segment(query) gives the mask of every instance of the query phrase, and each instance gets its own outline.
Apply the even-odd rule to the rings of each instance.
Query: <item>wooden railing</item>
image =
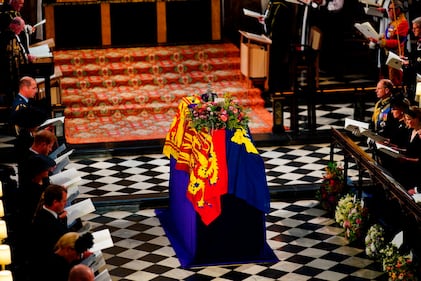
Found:
[[[418,262],[421,257],[421,245],[418,238],[421,237],[421,205],[418,205],[402,186],[395,180],[363,150],[353,141],[348,137],[335,129],[332,129],[332,136],[330,160],[333,161],[335,152],[335,148],[339,148],[344,157],[344,173],[347,179],[348,164],[351,159],[356,162],[359,172],[359,182],[355,187],[360,191],[363,189],[369,192],[371,188],[375,195],[372,199],[376,204],[375,213],[374,217],[381,220],[385,225],[389,231],[389,235],[394,235],[399,231],[403,231],[403,244],[402,249],[406,252],[410,249],[415,258]],[[372,183],[368,186],[362,186],[362,173],[368,172]],[[421,272],[420,264],[417,272]],[[381,196],[377,191],[384,192]]]
[[[382,187],[387,197],[398,202],[404,215],[412,217],[417,224],[421,223],[421,206],[416,203],[403,187],[403,186],[390,176],[388,172],[375,161],[351,139],[337,130],[332,128],[332,137],[330,159],[332,162],[333,160],[335,152],[335,148],[339,148],[344,153],[344,170],[345,178],[347,178],[349,160],[355,161],[359,171],[359,180],[357,187],[362,187],[362,176],[363,172],[368,172],[374,185]]]

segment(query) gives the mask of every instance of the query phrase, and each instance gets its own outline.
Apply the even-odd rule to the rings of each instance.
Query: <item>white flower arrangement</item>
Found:
[[[338,202],[337,207],[336,205],[335,219],[338,224],[342,227],[344,226],[344,223],[346,219],[347,219],[350,212],[350,211],[354,205],[354,198],[351,194],[347,194],[341,198]]]
[[[336,208],[335,216],[336,222],[342,226],[345,230],[345,236],[350,243],[356,240],[361,237],[363,228],[366,222],[367,216],[367,209],[363,207],[363,202],[351,194],[347,194],[340,199]]]
[[[365,238],[365,244],[366,248],[365,249],[366,255],[371,258],[378,260],[381,259],[381,255],[380,251],[385,247],[384,234],[384,229],[378,224],[372,225],[369,229]]]

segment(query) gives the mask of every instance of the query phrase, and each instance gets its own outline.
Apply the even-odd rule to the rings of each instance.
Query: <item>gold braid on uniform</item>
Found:
[[[381,112],[390,105],[390,97],[387,97],[387,98],[379,100],[375,105],[373,114],[372,119],[372,120],[377,130],[378,119]]]

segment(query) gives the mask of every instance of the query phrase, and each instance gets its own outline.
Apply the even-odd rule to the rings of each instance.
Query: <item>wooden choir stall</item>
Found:
[[[403,240],[405,249],[411,249],[414,256],[418,261],[421,256],[421,246],[419,242],[419,238],[421,234],[421,205],[415,201],[414,197],[408,194],[404,187],[391,176],[389,172],[376,162],[351,139],[346,135],[335,129],[332,129],[332,136],[330,162],[334,160],[334,156],[338,149],[344,160],[344,177],[347,178],[348,174],[348,164],[354,161],[359,171],[359,179],[355,186],[360,192],[360,196],[362,191],[372,195],[372,197],[365,198],[365,204],[370,210],[371,219],[375,220],[381,223],[384,228],[393,235],[403,230]],[[363,180],[363,173],[368,173],[372,184],[364,187]]]
[[[157,214],[166,233],[179,259],[181,266],[185,268],[197,266],[223,264],[233,264],[253,262],[273,262],[278,260],[266,242],[265,214],[269,211],[270,201],[263,160],[258,153],[247,131],[239,129],[235,130],[221,129],[206,133],[202,131],[198,132],[191,127],[191,121],[188,117],[189,107],[197,102],[194,97],[186,97],[180,102],[177,114],[167,135],[164,147],[164,153],[170,160],[169,207],[161,210],[157,210]]]

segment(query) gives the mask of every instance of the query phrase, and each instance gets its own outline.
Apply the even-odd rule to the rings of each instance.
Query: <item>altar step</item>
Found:
[[[171,123],[181,98],[187,96],[204,93],[210,88],[221,96],[227,92],[250,110],[250,126],[252,133],[269,133],[272,129],[272,115],[265,108],[260,89],[250,87],[240,73],[240,51],[234,44],[225,43],[221,44],[186,45],[179,46],[99,49],[58,51],[54,53],[55,63],[64,75],[61,81],[62,102],[65,108],[66,123],[65,127],[66,141],[70,144],[89,144],[101,142],[115,142],[140,140],[163,139]]]
[[[152,112],[165,112],[171,109],[177,108],[178,102],[181,98],[195,94],[203,93],[208,87],[208,83],[196,83],[194,84],[183,85],[177,84],[169,85],[164,88],[157,86],[146,86],[142,87],[136,86],[126,86],[101,88],[99,87],[83,90],[82,89],[72,90],[68,89],[63,97],[63,101],[66,105],[66,113],[68,117],[72,116],[76,117],[82,115],[94,112],[99,116],[106,114],[105,110],[111,112],[118,110],[122,113],[129,114],[134,110],[137,112],[143,111]],[[238,99],[246,106],[261,106],[263,101],[260,97],[260,91],[255,88],[245,90],[242,82],[225,82],[212,83],[212,89],[218,93],[223,93],[228,91]]]

